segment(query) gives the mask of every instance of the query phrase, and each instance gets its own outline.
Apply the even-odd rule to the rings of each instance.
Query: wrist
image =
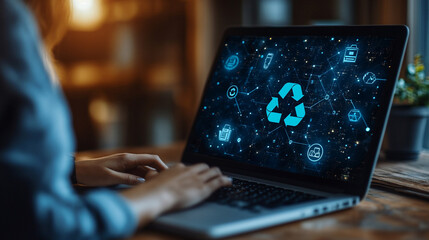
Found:
[[[97,184],[95,184],[90,180],[93,178],[94,172],[90,164],[89,166],[88,163],[86,160],[78,160],[80,161],[75,161],[75,171],[76,183],[79,184],[83,184],[89,186],[97,186]]]
[[[174,207],[174,203],[171,194],[164,190],[160,189],[150,189],[146,190],[140,189],[145,187],[150,188],[150,186],[144,186],[149,183],[145,183],[138,187],[123,191],[121,194],[126,200],[130,206],[133,211],[138,216],[139,226],[144,225],[152,221],[159,216],[164,213],[170,210]]]

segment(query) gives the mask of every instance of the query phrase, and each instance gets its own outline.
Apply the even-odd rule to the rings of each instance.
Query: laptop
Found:
[[[363,200],[369,188],[372,173],[377,161],[408,36],[408,28],[404,26],[314,26],[310,27],[258,28],[231,28],[225,32],[207,82],[197,114],[182,157],[182,163],[191,164],[202,162],[220,167],[224,174],[233,178],[233,185],[216,191],[209,199],[192,208],[166,214],[155,220],[153,227],[186,237],[198,239],[216,239],[317,216],[353,207]]]

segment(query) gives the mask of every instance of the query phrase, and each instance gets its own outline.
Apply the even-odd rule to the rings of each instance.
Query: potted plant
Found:
[[[386,158],[392,160],[414,160],[418,158],[421,151],[422,151],[428,115],[429,95],[429,78],[426,78],[424,72],[424,64],[420,55],[416,55],[413,62],[407,66],[407,71],[405,79],[399,79],[396,90],[394,104],[391,111],[387,131],[387,141]]]

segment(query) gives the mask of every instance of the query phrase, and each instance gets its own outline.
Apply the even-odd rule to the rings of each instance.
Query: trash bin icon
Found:
[[[229,142],[229,141],[231,134],[232,130],[230,125],[229,124],[225,124],[223,128],[219,132],[219,141],[228,142]]]
[[[343,62],[347,62],[354,63],[356,62],[358,53],[358,49],[357,45],[353,44],[351,46],[347,47],[346,47],[344,55]]]

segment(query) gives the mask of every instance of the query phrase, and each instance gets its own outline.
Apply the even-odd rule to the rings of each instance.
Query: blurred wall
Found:
[[[191,126],[200,97],[223,32],[228,26],[277,26],[323,24],[406,24],[409,1],[403,0],[214,0],[70,0],[74,7],[74,12],[69,31],[55,50],[58,71],[73,114],[73,119],[79,150],[148,145],[162,145],[185,139]]]

